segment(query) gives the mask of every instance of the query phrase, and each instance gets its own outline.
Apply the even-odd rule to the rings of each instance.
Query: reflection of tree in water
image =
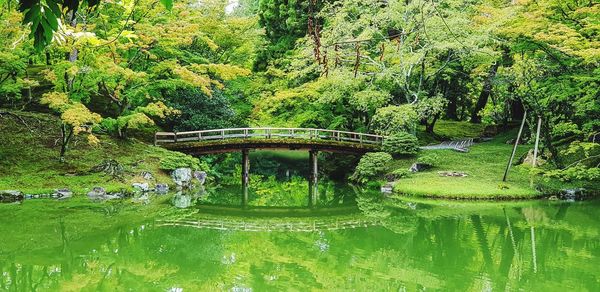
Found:
[[[299,290],[399,290],[437,289],[442,290],[537,290],[542,289],[597,290],[600,260],[600,220],[597,216],[598,204],[576,205],[546,205],[539,203],[516,203],[503,206],[474,203],[465,208],[459,204],[427,204],[385,199],[375,193],[357,195],[357,202],[364,216],[381,219],[385,226],[332,231],[295,233],[289,232],[226,232],[179,227],[160,227],[138,223],[115,224],[112,220],[113,227],[86,233],[82,231],[97,227],[88,223],[103,221],[90,216],[78,223],[66,216],[62,224],[57,220],[51,225],[60,241],[54,247],[33,249],[25,253],[0,254],[1,289],[11,290],[97,290],[112,291],[120,287],[142,290],[153,289],[166,290],[172,287],[182,287],[186,290],[226,289],[251,287],[257,290],[284,290],[292,286]],[[531,226],[535,231],[537,274],[533,268]],[[172,210],[173,216],[186,216],[191,210]]]
[[[547,285],[548,280],[558,287],[565,284],[561,280],[582,277],[575,270],[592,277],[583,285],[593,287],[598,280],[593,271],[598,271],[598,267],[579,268],[572,252],[565,253],[564,251],[586,250],[591,251],[589,244],[596,246],[600,243],[598,225],[591,225],[587,222],[577,220],[570,222],[562,219],[569,219],[564,203],[550,208],[534,203],[509,209],[503,209],[490,205],[482,209],[478,207],[454,207],[450,204],[432,207],[422,203],[412,204],[398,200],[384,200],[379,196],[362,194],[358,199],[358,205],[365,215],[381,218],[384,226],[404,239],[400,246],[415,254],[424,255],[419,261],[411,262],[410,256],[404,263],[413,267],[420,267],[424,270],[437,272],[440,277],[449,279],[444,285],[444,289],[485,289],[486,285],[496,290],[504,290],[516,287],[528,287],[533,288]],[[452,275],[463,275],[456,278],[480,279],[468,283],[458,280],[454,281]],[[598,264],[600,254],[596,254],[595,261]],[[553,279],[547,279],[547,274],[553,274]],[[551,220],[547,213],[556,214]],[[583,241],[574,241],[574,237]],[[563,246],[562,251],[556,246]]]

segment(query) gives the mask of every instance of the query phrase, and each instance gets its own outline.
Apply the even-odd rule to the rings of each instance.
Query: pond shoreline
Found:
[[[471,201],[486,202],[498,202],[521,201],[535,201],[539,200],[558,201],[570,201],[568,200],[581,201],[595,199],[600,197],[600,192],[593,190],[583,190],[583,193],[572,196],[568,196],[563,192],[556,192],[548,194],[543,194],[532,196],[509,196],[505,195],[493,196],[481,196],[477,195],[469,196],[455,196],[433,195],[428,195],[412,194],[397,192],[393,192],[389,197],[408,198],[418,198],[430,200],[464,201],[465,202]]]

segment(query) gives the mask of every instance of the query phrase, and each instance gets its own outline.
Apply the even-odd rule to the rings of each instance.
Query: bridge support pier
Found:
[[[248,198],[249,176],[250,163],[249,158],[249,149],[243,149],[242,152],[242,176],[241,174],[242,182],[243,196],[242,201],[242,205],[247,205]]]
[[[318,150],[309,150],[309,166],[310,170],[309,179],[309,206],[315,206],[317,198],[318,192]]]

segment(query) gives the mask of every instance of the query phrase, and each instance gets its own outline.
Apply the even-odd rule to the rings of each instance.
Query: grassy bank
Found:
[[[566,183],[555,180],[548,180],[540,176],[530,175],[530,167],[525,165],[514,165],[509,172],[507,182],[502,182],[503,174],[513,147],[505,142],[517,135],[512,131],[497,136],[490,141],[478,143],[471,147],[469,153],[463,153],[452,150],[431,150],[421,151],[418,155],[426,155],[434,152],[438,157],[435,167],[429,170],[412,174],[405,178],[399,179],[394,187],[394,193],[409,196],[449,198],[454,199],[518,199],[535,198],[555,193],[564,188],[583,187],[592,190],[597,187],[581,182]],[[394,160],[392,169],[404,168],[408,169],[417,159]],[[465,172],[468,177],[450,177],[440,176],[439,171],[452,171]],[[516,160],[532,148],[532,145],[522,145],[517,148]]]
[[[89,146],[84,137],[73,139],[64,164],[58,161],[60,147],[57,142],[60,135],[60,123],[57,117],[46,114],[26,112],[13,112],[21,118],[7,114],[0,118],[0,190],[9,189],[20,190],[27,193],[47,193],[59,188],[68,188],[77,193],[84,193],[95,186],[101,186],[110,191],[124,189],[131,189],[132,182],[140,182],[144,181],[140,174],[144,171],[151,172],[155,177],[149,183],[164,182],[171,183],[169,175],[159,169],[160,158],[168,154],[167,150],[134,140],[122,140],[100,135],[100,144],[96,146]],[[92,168],[108,159],[114,159],[124,167],[123,176],[115,177],[99,172],[91,172]]]

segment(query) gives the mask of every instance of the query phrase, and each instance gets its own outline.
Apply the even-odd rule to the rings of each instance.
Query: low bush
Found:
[[[170,171],[179,168],[187,167],[193,170],[199,170],[204,168],[199,159],[192,156],[177,152],[169,152],[162,157],[161,156],[159,167],[163,170]]]
[[[350,180],[360,184],[364,184],[370,180],[377,179],[383,175],[386,171],[388,162],[392,161],[392,157],[390,154],[383,152],[366,153],[360,160],[353,174],[350,178]]]
[[[399,179],[408,177],[411,173],[410,171],[404,168],[399,168],[387,174],[386,177],[387,180],[390,181],[398,180]]]
[[[418,149],[418,140],[415,136],[405,132],[400,132],[387,137],[383,142],[382,149],[386,152],[394,156],[400,156],[413,155],[417,153]]]
[[[544,176],[548,178],[556,178],[562,181],[584,180],[587,181],[600,181],[600,168],[596,167],[592,168],[587,168],[581,165],[572,167],[562,170],[552,170],[545,173]]]
[[[439,160],[439,156],[437,154],[433,153],[428,153],[419,157],[418,156],[417,163],[428,165],[429,167],[433,167],[437,165]]]

